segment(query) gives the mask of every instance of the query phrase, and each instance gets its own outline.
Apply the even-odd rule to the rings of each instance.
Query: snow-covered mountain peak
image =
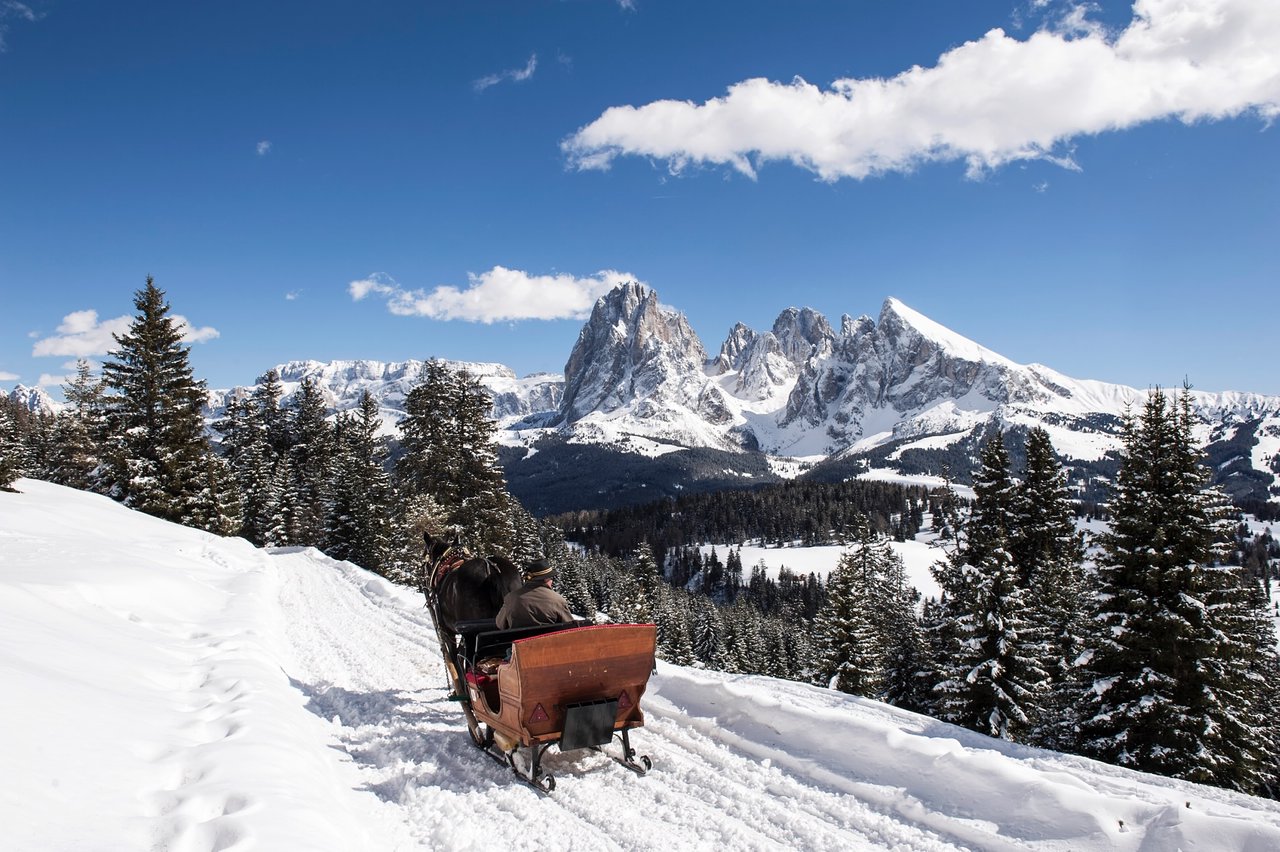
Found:
[[[810,358],[830,355],[837,338],[829,323],[823,315],[807,307],[798,309],[790,306],[782,312],[773,324],[772,333],[777,339],[780,353],[794,364],[800,365]]]
[[[708,358],[704,347],[682,313],[661,305],[655,291],[635,283],[619,286],[598,300],[574,347],[566,366],[564,396],[557,420],[569,426],[591,414],[608,415],[626,411],[637,424],[636,432],[647,432],[646,421],[672,438],[702,442],[707,436],[687,433],[688,414],[701,423],[723,423],[729,417],[718,389],[709,386],[704,370]]]
[[[879,330],[884,334],[899,338],[912,332],[920,338],[932,344],[950,356],[971,362],[992,364],[1013,367],[1020,366],[1009,359],[947,328],[909,307],[897,298],[888,297],[883,304],[878,325]]]
[[[42,387],[29,387],[23,384],[19,384],[7,395],[10,401],[18,404],[33,414],[55,414],[64,407],[53,399]]]

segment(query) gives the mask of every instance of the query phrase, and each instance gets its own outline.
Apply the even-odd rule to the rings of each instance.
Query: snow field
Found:
[[[309,549],[257,550],[241,540],[215,538],[131,512],[105,499],[24,479],[21,495],[0,494],[0,719],[6,734],[0,744],[0,848],[7,850],[451,850],[492,849],[649,850],[1142,850],[1207,849],[1258,852],[1280,848],[1280,804],[999,741],[878,703],[795,683],[660,664],[641,703],[649,719],[632,743],[655,762],[648,776],[637,777],[597,752],[548,753],[543,764],[560,782],[549,797],[526,786],[471,746],[459,708],[450,701],[433,631],[419,595]]]

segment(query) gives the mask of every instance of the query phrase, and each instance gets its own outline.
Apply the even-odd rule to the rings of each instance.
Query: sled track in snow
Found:
[[[587,850],[695,849],[716,848],[772,850],[799,846],[815,850],[883,849],[946,850],[966,847],[842,790],[766,761],[683,714],[662,696],[662,676],[655,677],[644,700],[649,723],[635,735],[634,744],[654,759],[654,770],[642,779],[624,771],[605,756],[592,752],[548,753],[543,766],[563,782],[550,797],[530,789],[471,745],[460,709],[450,701],[429,615],[335,562],[333,571],[315,571],[316,553],[280,553],[280,599],[293,667],[288,675],[310,699],[309,709],[332,723],[334,737],[355,762],[368,789],[393,808],[422,846],[440,849],[491,848],[493,837],[516,838],[513,848],[543,846]]]

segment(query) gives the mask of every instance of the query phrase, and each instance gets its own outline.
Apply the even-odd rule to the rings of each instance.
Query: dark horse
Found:
[[[456,537],[452,543],[424,532],[425,571],[418,578],[435,623],[437,635],[445,662],[448,684],[454,697],[465,696],[465,688],[457,657],[457,625],[468,620],[490,619],[496,616],[507,593],[521,585],[522,574],[512,562],[501,556],[478,557],[471,555],[461,547]],[[487,748],[487,740],[469,703],[462,704],[470,735],[478,746]]]
[[[521,585],[521,571],[509,560],[500,556],[479,557],[469,554],[455,541],[451,543],[424,532],[425,573],[421,581],[421,589],[426,596],[440,631],[450,639],[448,651],[453,652],[452,641],[458,622],[496,617],[506,593]]]

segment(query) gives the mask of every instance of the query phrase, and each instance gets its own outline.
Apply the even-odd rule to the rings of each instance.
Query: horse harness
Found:
[[[456,548],[451,545],[432,564],[428,582],[429,588],[434,590],[439,586],[445,576],[472,558],[471,554],[461,547]]]

